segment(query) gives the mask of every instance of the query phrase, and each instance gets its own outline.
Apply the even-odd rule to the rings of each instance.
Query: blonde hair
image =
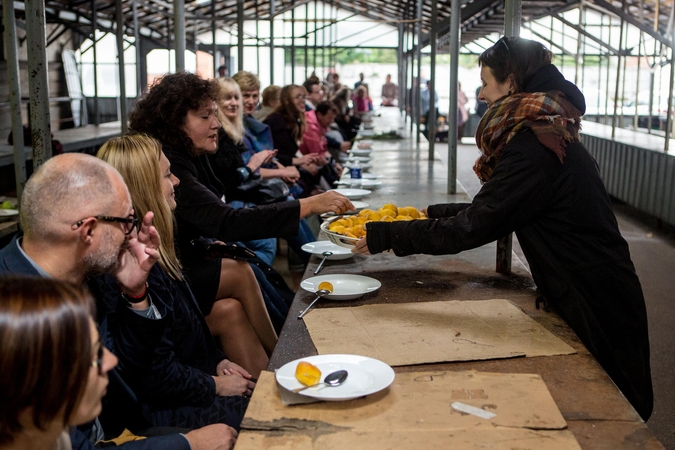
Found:
[[[174,245],[174,217],[170,207],[162,193],[161,181],[162,177],[160,171],[159,162],[162,152],[160,143],[155,139],[143,134],[130,134],[110,139],[98,150],[97,157],[105,161],[117,169],[122,176],[129,190],[136,215],[142,219],[149,210],[154,213],[153,224],[159,233],[161,240],[159,251],[160,255],[159,263],[164,270],[172,279],[183,280],[181,264],[177,257]]]
[[[242,92],[256,91],[260,91],[260,82],[257,76],[250,72],[244,71],[240,71],[231,77],[240,87]]]
[[[242,144],[245,133],[245,130],[243,122],[243,106],[241,90],[237,82],[230,78],[219,78],[218,81],[220,88],[220,102],[228,95],[236,95],[239,99],[239,107],[237,116],[233,121],[224,115],[220,103],[218,106],[218,118],[224,130],[236,144]]]

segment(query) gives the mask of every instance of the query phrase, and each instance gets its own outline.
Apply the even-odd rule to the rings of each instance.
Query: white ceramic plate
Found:
[[[358,180],[353,179],[349,178],[344,178],[346,179],[342,179],[337,183],[340,185],[346,185],[350,186],[352,185],[356,185],[363,188],[369,188],[376,187],[382,185],[382,180],[377,180],[365,178]]]
[[[354,161],[358,159],[359,162],[363,164],[363,163],[367,163],[372,161],[372,156],[368,155],[358,156],[356,155],[350,156],[350,159],[354,160]],[[347,163],[351,163],[352,162],[348,159]]]
[[[348,274],[331,274],[329,275],[321,275],[305,279],[301,282],[300,286],[307,291],[314,293],[318,290],[318,285],[322,282],[326,281],[331,283],[334,289],[332,293],[325,296],[326,299],[339,301],[356,299],[368,293],[376,291],[381,287],[381,283],[376,279],[360,275]]]
[[[359,189],[339,188],[341,189],[335,189],[333,190],[345,196],[351,200],[356,199],[356,200],[360,199],[365,196],[371,194],[371,190]]]
[[[370,149],[352,149],[350,152],[351,155],[362,157],[366,157],[370,155],[373,151]]]
[[[348,376],[344,383],[335,387],[328,387],[324,385],[306,389],[298,394],[328,401],[345,401],[369,395],[380,391],[391,385],[395,378],[395,374],[392,368],[384,362],[368,357],[355,355],[335,354],[333,355],[324,355],[310,356],[289,362],[276,371],[276,380],[281,386],[289,390],[299,388],[303,386],[295,377],[295,372],[297,365],[300,361],[306,361],[318,367],[322,372],[321,380],[330,373],[339,370],[348,370]]]
[[[304,244],[301,248],[303,251],[323,257],[323,253],[327,251],[332,252],[332,255],[328,256],[326,260],[340,260],[349,259],[355,255],[349,249],[336,245],[329,241],[316,241],[310,243]]]
[[[18,218],[19,211],[14,209],[0,209],[0,221],[12,220]]]

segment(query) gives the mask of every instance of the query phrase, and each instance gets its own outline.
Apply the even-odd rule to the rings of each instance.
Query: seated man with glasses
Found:
[[[93,276],[108,272],[115,277],[119,290],[116,304],[103,303],[103,294],[90,284],[96,302],[100,336],[103,344],[128,365],[121,364],[108,373],[110,380],[100,417],[82,431],[74,430],[70,433],[74,449],[93,448],[92,442],[120,435],[125,428],[144,435],[149,424],[143,417],[134,394],[121,378],[120,373],[134,365],[145,367],[150,364],[155,347],[162,335],[166,324],[162,317],[163,304],[147,288],[147,278],[150,270],[158,260],[159,237],[152,224],[153,213],[149,212],[141,221],[135,216],[128,190],[120,174],[108,164],[90,155],[69,153],[49,159],[28,181],[22,194],[20,219],[24,235],[13,239],[0,253],[0,276],[17,275],[51,278],[79,285],[86,283]],[[225,425],[220,424],[193,431],[184,435],[173,434],[122,444],[125,449],[211,449],[227,443],[233,444],[236,432]]]

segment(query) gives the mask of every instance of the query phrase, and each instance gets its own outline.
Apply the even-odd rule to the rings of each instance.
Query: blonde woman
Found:
[[[151,290],[157,293],[157,301],[167,323],[163,338],[155,352],[153,363],[148,373],[127,373],[127,381],[138,394],[149,420],[156,426],[169,426],[193,428],[217,422],[225,423],[237,429],[248,401],[240,396],[249,396],[255,385],[251,373],[257,375],[268,363],[267,350],[271,353],[277,339],[253,275],[247,264],[232,260],[222,260],[222,267],[229,267],[233,284],[255,286],[258,295],[219,299],[205,320],[183,275],[173,244],[173,210],[176,206],[174,188],[181,182],[171,173],[169,162],[157,141],[145,135],[128,135],[109,140],[99,151],[97,156],[110,164],[119,171],[128,186],[136,213],[152,210],[155,215],[153,221],[162,239],[159,264],[153,268],[148,279]],[[211,333],[218,337],[226,354],[241,365],[230,361],[216,346]]]
[[[225,188],[225,198],[230,205],[236,208],[255,206],[251,198],[246,198],[246,193],[236,188],[241,184],[260,177],[258,170],[263,163],[267,162],[276,155],[276,151],[264,150],[254,154],[245,166],[241,154],[247,151],[244,144],[245,132],[243,122],[243,108],[240,87],[233,79],[218,79],[221,87],[221,100],[219,104],[218,117],[222,127],[219,137],[217,153],[208,156],[214,171]],[[305,220],[301,218],[298,234],[294,236],[283,236],[287,241],[289,245],[303,260],[303,270],[310,256],[300,250],[303,244],[316,240]],[[260,255],[265,243],[261,240],[247,241],[245,244]],[[266,261],[271,266],[273,261]]]

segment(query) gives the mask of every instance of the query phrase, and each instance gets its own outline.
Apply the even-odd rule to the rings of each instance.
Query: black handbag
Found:
[[[259,205],[270,204],[286,200],[290,192],[288,185],[282,180],[278,178],[262,179],[264,178],[253,178],[239,185],[236,189],[240,194],[243,201],[250,202]]]

